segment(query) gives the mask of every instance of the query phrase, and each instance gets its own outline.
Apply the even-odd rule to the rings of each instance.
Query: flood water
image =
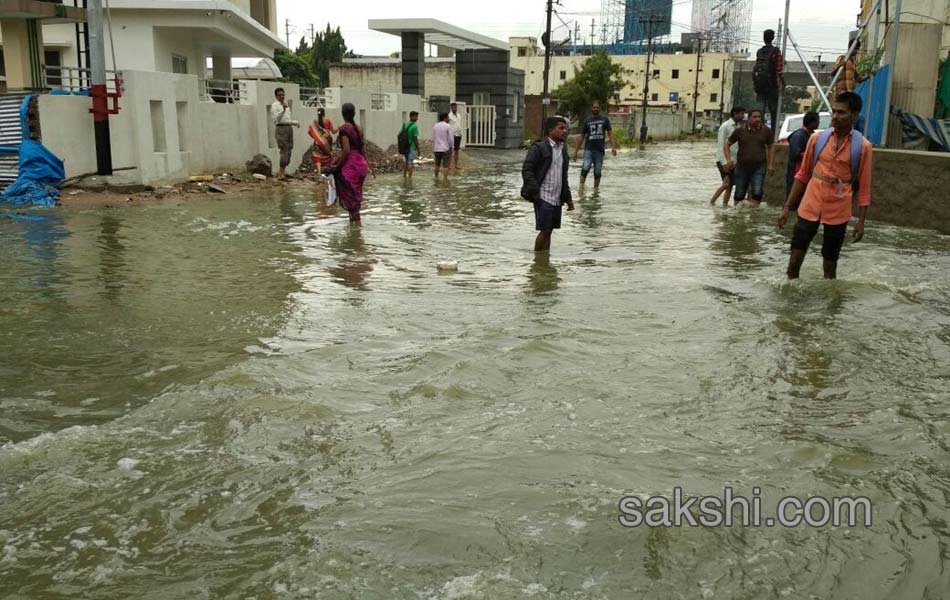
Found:
[[[343,214],[320,206],[303,188],[248,197],[108,209],[35,210],[0,218],[0,598],[10,598],[697,599],[933,599],[950,597],[950,414],[950,237],[873,222],[873,206],[865,243],[845,246],[837,282],[822,282],[820,256],[810,255],[798,283],[783,280],[790,232],[775,231],[776,210],[740,211],[706,205],[716,181],[713,145],[670,144],[610,159],[601,191],[576,196],[577,212],[566,213],[549,260],[534,257],[531,206],[519,200],[521,152],[484,154],[490,165],[445,184],[420,171],[411,187],[392,175],[369,183],[363,230],[350,229]],[[670,496],[678,486],[688,495],[750,494],[759,487],[766,512],[782,496],[867,496],[873,503],[873,527],[621,527],[617,502],[624,496]],[[459,260],[458,274],[437,274],[439,260]]]

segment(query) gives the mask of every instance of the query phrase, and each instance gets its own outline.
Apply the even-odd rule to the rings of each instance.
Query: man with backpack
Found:
[[[405,157],[404,178],[412,178],[414,167],[414,161],[418,154],[418,145],[419,131],[417,123],[419,113],[416,111],[411,111],[409,115],[410,121],[403,125],[397,136],[397,144],[399,153]]]
[[[778,228],[784,228],[792,206],[801,198],[801,202],[791,244],[791,252],[787,273],[788,279],[797,279],[807,251],[820,226],[824,225],[822,249],[824,278],[835,280],[838,260],[852,213],[852,201],[856,199],[858,206],[858,221],[854,227],[853,242],[858,242],[863,238],[866,218],[871,197],[872,144],[853,128],[862,108],[862,99],[854,92],[845,92],[837,96],[833,106],[832,128],[810,137],[801,166],[778,221]]]
[[[780,91],[786,87],[783,72],[784,63],[781,51],[773,45],[775,34],[774,30],[766,29],[763,35],[765,45],[758,50],[752,74],[754,90],[763,107],[771,116],[771,129],[775,131],[779,130],[778,117],[778,103]]]

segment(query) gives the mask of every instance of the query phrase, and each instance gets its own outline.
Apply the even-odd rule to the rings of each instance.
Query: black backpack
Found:
[[[397,140],[398,152],[402,155],[408,155],[411,147],[408,132],[407,124],[403,124],[402,128],[397,135]]]
[[[757,51],[756,60],[752,72],[753,87],[757,95],[762,96],[769,95],[777,92],[778,77],[773,65],[773,58],[779,50],[774,46],[764,46]]]

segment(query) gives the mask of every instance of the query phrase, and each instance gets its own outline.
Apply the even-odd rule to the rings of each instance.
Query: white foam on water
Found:
[[[464,598],[475,597],[478,589],[478,581],[481,575],[481,571],[473,575],[461,576],[455,578],[445,583],[442,588],[440,600],[460,600]]]
[[[569,526],[573,531],[577,532],[583,529],[587,526],[587,523],[584,521],[572,516],[565,521],[565,524]]]
[[[121,458],[117,463],[118,467],[123,470],[130,472],[134,471],[136,466],[138,465],[140,461],[135,459],[129,458]]]

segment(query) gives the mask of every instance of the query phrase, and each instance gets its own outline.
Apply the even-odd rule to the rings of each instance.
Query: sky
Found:
[[[504,41],[510,36],[540,36],[544,29],[544,13],[546,0],[479,0],[475,3],[456,0],[414,0],[408,3],[389,0],[351,0],[347,2],[333,2],[309,0],[277,0],[280,36],[286,40],[286,23],[289,18],[291,47],[296,47],[301,37],[310,35],[310,23],[320,30],[328,25],[341,28],[348,47],[360,55],[388,55],[401,49],[398,37],[367,30],[367,21],[371,18],[433,18]],[[811,60],[820,52],[825,55],[844,53],[849,31],[855,29],[860,0],[790,0],[791,31]],[[562,19],[572,25],[574,21],[580,21],[582,34],[589,32],[592,18],[599,20],[601,0],[561,0],[556,9]],[[784,16],[785,0],[753,0],[752,38],[757,41],[761,38],[761,31],[767,28],[776,29],[780,18]],[[674,0],[673,24],[689,25],[691,20],[691,0]],[[674,26],[673,33],[675,42],[686,28]],[[790,47],[787,53],[797,60]],[[556,17],[553,24],[560,25]]]

